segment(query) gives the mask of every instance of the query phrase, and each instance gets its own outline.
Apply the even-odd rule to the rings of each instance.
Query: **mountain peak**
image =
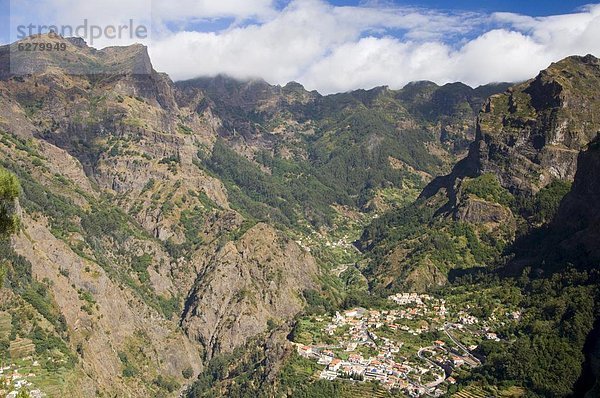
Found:
[[[30,36],[8,45],[0,47],[0,78],[5,79],[11,76],[22,75],[42,74],[50,72],[74,75],[91,75],[96,74],[115,75],[148,75],[154,73],[146,45],[134,44],[127,46],[114,46],[98,50],[88,45],[82,37],[70,37],[66,38],[56,34],[43,34]],[[44,51],[39,50],[43,45]]]
[[[576,63],[592,65],[600,65],[600,59],[591,54],[588,54],[584,56],[579,55],[575,55],[569,56],[559,61],[552,63],[550,67],[551,68],[554,66],[562,66],[571,64]]]

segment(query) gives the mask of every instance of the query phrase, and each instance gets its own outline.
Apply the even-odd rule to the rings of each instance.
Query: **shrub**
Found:
[[[158,387],[171,393],[179,389],[180,388],[180,384],[175,380],[171,377],[169,377],[160,375],[152,382]]]
[[[463,181],[463,194],[467,195],[471,194],[488,201],[498,203],[505,206],[511,206],[514,200],[513,196],[504,188],[500,184],[494,173],[486,173],[476,178]]]
[[[193,370],[191,367],[187,367],[182,371],[182,375],[185,379],[189,379],[192,378],[193,374]]]

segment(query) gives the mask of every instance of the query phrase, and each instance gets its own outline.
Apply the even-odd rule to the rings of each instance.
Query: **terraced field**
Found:
[[[40,373],[35,377],[31,378],[30,380],[35,386],[39,388],[50,397],[60,397],[64,396],[65,392],[65,388],[68,383],[69,372],[63,369],[53,372],[48,372],[44,371]]]
[[[9,352],[12,360],[19,359],[27,357],[33,354],[35,350],[35,347],[33,343],[30,339],[21,338],[17,338],[10,343]]]
[[[9,313],[5,312],[0,312],[0,339],[6,339],[9,337],[11,329],[11,316]]]
[[[523,397],[525,393],[524,389],[517,387],[512,387],[503,390],[499,390],[494,387],[489,387],[490,391],[484,391],[481,387],[475,386],[469,386],[452,395],[452,398],[518,398]]]
[[[355,383],[351,392],[344,396],[350,398],[389,398],[393,396],[386,390],[378,386],[374,387],[372,385],[360,383]]]
[[[487,393],[482,389],[478,387],[472,386],[470,386],[452,395],[452,398],[483,398],[494,397],[488,393]]]

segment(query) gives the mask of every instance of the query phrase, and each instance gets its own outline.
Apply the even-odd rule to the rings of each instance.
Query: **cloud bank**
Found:
[[[590,5],[569,14],[538,18],[510,13],[483,14],[470,12],[452,13],[427,9],[399,7],[383,2],[364,2],[362,6],[344,7],[334,6],[323,0],[293,0],[283,4],[281,0],[153,0],[151,9],[155,34],[148,43],[155,69],[168,73],[174,80],[225,74],[238,78],[262,78],[271,83],[284,84],[290,81],[300,82],[308,88],[327,93],[384,85],[397,89],[414,80],[431,80],[439,84],[459,80],[473,86],[498,81],[520,81],[531,77],[551,63],[570,55],[600,54],[600,4]],[[109,12],[92,13],[85,4],[91,3],[72,0],[46,0],[37,3],[49,5],[59,15],[68,15],[72,21],[94,14],[97,18],[112,19],[117,17]],[[148,11],[148,0],[107,0],[116,6],[102,9],[117,9],[128,18]]]
[[[226,74],[240,78],[260,77],[270,82],[282,84],[293,80],[324,93],[337,92],[383,85],[399,88],[414,80],[431,80],[440,84],[455,81],[461,81],[474,86],[496,81],[520,81],[531,77],[551,63],[569,55],[592,53],[600,57],[600,5],[591,5],[572,14],[538,18],[506,13],[486,15],[470,13],[450,14],[429,10],[388,7],[336,7],[320,0],[294,0],[283,9],[262,13],[268,18],[261,22],[235,26],[216,32],[180,31],[154,41],[151,51],[156,68],[169,72],[174,79],[187,79],[202,75]]]

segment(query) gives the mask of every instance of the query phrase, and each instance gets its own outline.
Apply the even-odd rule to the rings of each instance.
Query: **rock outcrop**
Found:
[[[484,104],[477,119],[475,141],[470,145],[468,155],[456,164],[449,175],[436,178],[425,187],[416,204],[421,213],[432,211],[433,217],[428,220],[432,230],[447,231],[446,240],[455,240],[455,227],[465,224],[474,231],[485,247],[492,245],[498,256],[502,247],[514,241],[517,228],[528,228],[527,216],[520,213],[520,206],[535,197],[538,192],[557,180],[569,182],[575,178],[579,154],[596,136],[600,130],[600,60],[590,55],[569,57],[552,65],[533,79],[510,88],[504,93],[492,95]],[[380,287],[407,284],[411,286],[436,286],[440,269],[427,260],[415,265],[411,259],[416,255],[428,258],[436,255],[427,237],[410,235],[392,243],[385,237],[395,229],[403,226],[394,224],[396,216],[392,213],[383,221],[379,220],[363,234],[362,247],[378,252],[378,256],[370,268],[375,284]],[[478,244],[471,245],[459,263],[468,263]],[[475,179],[478,186],[474,193],[465,194],[465,186]],[[395,247],[401,247],[403,256],[398,256]],[[479,256],[492,262],[491,257]],[[472,236],[470,232],[460,238]],[[380,251],[389,253],[381,257]],[[449,276],[449,270],[442,271]]]
[[[31,265],[32,278],[48,285],[48,293],[65,322],[64,343],[79,361],[72,371],[70,393],[80,396],[103,394],[111,396],[176,396],[180,385],[203,368],[204,360],[224,351],[230,351],[267,330],[287,324],[304,306],[302,290],[316,287],[317,266],[312,256],[272,227],[260,223],[246,232],[244,216],[231,208],[225,184],[202,168],[198,152],[211,150],[223,123],[209,108],[198,110],[193,101],[177,103],[176,98],[182,95],[168,77],[153,70],[146,48],[139,45],[94,50],[78,39],[43,38],[69,47],[62,59],[36,54],[31,62],[22,64],[33,69],[0,75],[0,163],[19,177],[23,187],[23,231],[13,239],[12,249]],[[97,66],[102,70],[73,71],[64,61],[82,61],[81,67]],[[0,47],[0,65],[6,67],[8,46]]]
[[[297,244],[266,224],[260,223],[249,229],[237,242],[229,242],[219,249],[206,265],[186,302],[186,306],[182,318],[182,325],[187,334],[201,341],[206,348],[207,360],[219,352],[231,352],[234,348],[246,343],[248,339],[270,328],[283,324],[293,317],[302,309],[304,300],[302,294],[304,290],[315,288],[316,264],[312,256]]]
[[[589,55],[584,57],[571,57],[551,65],[531,81],[512,88],[505,93],[493,96],[488,100],[479,116],[477,137],[469,155],[479,173],[491,172],[497,175],[502,185],[512,192],[534,193],[555,179],[573,180],[577,166],[578,152],[595,137],[600,128],[600,95],[597,89],[600,85],[600,60]]]

